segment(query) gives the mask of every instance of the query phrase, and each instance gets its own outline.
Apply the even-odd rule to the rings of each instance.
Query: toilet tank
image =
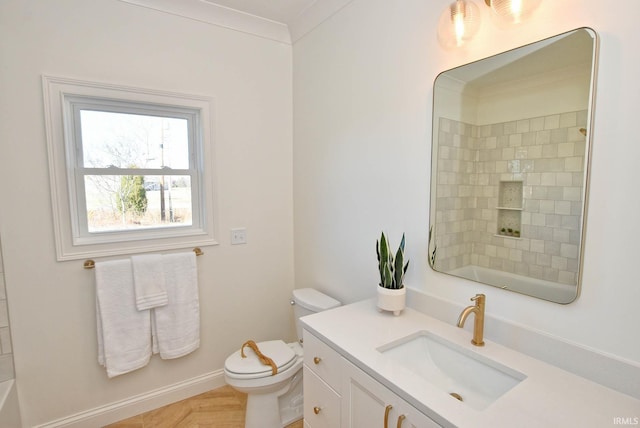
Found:
[[[292,303],[294,307],[294,313],[296,325],[296,329],[299,342],[302,343],[302,326],[300,322],[301,317],[340,306],[340,302],[325,294],[311,288],[293,289],[293,298]]]

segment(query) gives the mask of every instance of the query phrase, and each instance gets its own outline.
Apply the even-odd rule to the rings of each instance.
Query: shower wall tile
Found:
[[[13,360],[11,353],[6,355],[0,355],[0,382],[15,378]]]
[[[0,382],[15,378],[13,361],[11,337],[8,310],[8,304],[6,292],[1,244],[0,240]]]
[[[587,110],[480,126],[471,125],[444,118],[440,120],[440,147],[438,155],[439,170],[446,172],[438,176],[436,225],[438,238],[437,267],[443,269],[455,269],[469,263],[520,274],[575,285],[577,277],[583,194],[583,181],[586,139],[579,131],[587,124]],[[523,210],[521,214],[521,238],[497,236],[498,188],[500,181],[522,181]],[[463,215],[458,215],[461,210],[465,210]]]
[[[5,300],[1,300],[0,303],[0,328],[9,326],[8,312],[7,307],[7,301]]]
[[[11,340],[10,331],[8,327],[3,327],[5,328],[0,328],[0,349],[2,355],[11,354],[12,352],[12,347]]]

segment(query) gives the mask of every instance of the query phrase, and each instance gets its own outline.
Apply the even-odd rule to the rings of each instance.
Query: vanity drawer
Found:
[[[339,394],[341,385],[342,357],[335,351],[308,331],[304,330],[303,334],[304,342],[304,364],[324,381]]]
[[[316,375],[309,367],[305,366],[303,378],[304,398],[304,413],[305,425],[314,428],[335,428],[340,426],[341,414],[341,397]]]

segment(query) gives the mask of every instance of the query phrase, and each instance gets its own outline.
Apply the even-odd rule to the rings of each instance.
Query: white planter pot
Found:
[[[406,305],[406,287],[399,289],[389,289],[378,286],[378,301],[377,306],[380,311],[384,310],[393,312],[395,316],[399,315]]]

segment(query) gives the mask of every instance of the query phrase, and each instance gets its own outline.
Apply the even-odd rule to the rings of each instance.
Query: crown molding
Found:
[[[122,2],[163,12],[205,23],[215,25],[283,43],[292,44],[299,40],[327,19],[339,11],[354,0],[318,0],[304,10],[292,22],[286,23],[278,22],[248,13],[215,4],[211,1],[193,0],[118,0]]]
[[[311,6],[302,12],[296,19],[289,23],[289,31],[292,42],[295,43],[318,26],[352,2],[354,0],[318,0]]]
[[[283,43],[291,44],[291,39],[287,25],[267,19],[204,1],[196,0],[118,0],[126,3],[151,9],[194,20],[227,28]]]

